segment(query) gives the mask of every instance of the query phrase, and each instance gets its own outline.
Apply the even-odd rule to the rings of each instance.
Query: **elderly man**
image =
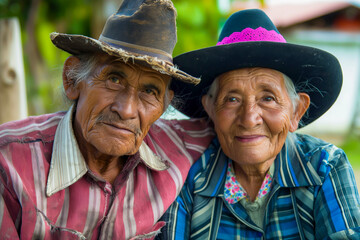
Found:
[[[66,96],[75,102],[69,111],[43,115],[0,125],[0,230],[2,239],[133,239],[150,238],[156,235],[165,223],[157,221],[175,199],[183,184],[193,160],[198,158],[210,143],[213,133],[205,122],[192,120],[182,121],[158,120],[174,95],[169,86],[171,79],[195,83],[199,80],[173,67],[171,54],[176,41],[175,10],[170,0],[124,0],[118,12],[108,19],[99,40],[79,35],[53,33],[50,37],[56,46],[72,54],[64,63],[63,84]]]

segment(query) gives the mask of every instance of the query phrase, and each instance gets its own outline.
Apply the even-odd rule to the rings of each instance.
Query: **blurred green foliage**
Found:
[[[340,146],[345,152],[351,164],[354,169],[360,169],[360,144],[359,137],[354,135],[352,135],[350,134],[343,144]]]
[[[52,112],[64,109],[61,96],[59,93],[61,88],[61,78],[62,64],[69,55],[65,52],[58,49],[51,43],[49,36],[51,32],[60,32],[74,34],[79,34],[97,38],[99,33],[108,16],[104,16],[104,5],[106,1],[97,0],[0,0],[0,18],[18,17],[20,23],[23,46],[25,73],[29,115],[35,115]],[[178,13],[177,21],[178,33],[178,42],[174,50],[174,56],[184,52],[214,45],[217,41],[218,29],[222,17],[218,9],[216,0],[173,0]],[[107,0],[114,2],[113,6],[119,6],[121,1]],[[117,10],[113,8],[113,13]]]
[[[174,50],[174,56],[184,52],[215,45],[217,41],[219,25],[222,17],[219,10],[217,6],[216,0],[199,0],[195,1],[187,0],[175,0],[173,1],[178,13],[177,23],[178,33],[178,41],[176,46]]]

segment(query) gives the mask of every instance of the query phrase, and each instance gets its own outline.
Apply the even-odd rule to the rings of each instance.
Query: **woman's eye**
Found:
[[[227,100],[227,102],[235,102],[238,100],[234,97],[228,97]]]
[[[266,96],[265,98],[264,96],[264,101],[269,102],[276,100],[275,99],[275,98],[271,96]]]

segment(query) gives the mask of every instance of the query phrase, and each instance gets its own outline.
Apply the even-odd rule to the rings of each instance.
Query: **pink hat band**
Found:
[[[268,30],[264,28],[260,27],[256,28],[258,29],[246,28],[244,29],[240,32],[233,32],[229,37],[225,37],[219,42],[215,45],[221,45],[235,43],[239,42],[258,41],[266,41],[277,42],[286,43],[286,41],[282,35],[273,30]]]

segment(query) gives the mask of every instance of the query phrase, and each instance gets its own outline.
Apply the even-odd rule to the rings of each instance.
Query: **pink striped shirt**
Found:
[[[165,223],[157,221],[177,196],[186,178],[189,168],[207,147],[214,135],[213,131],[204,120],[166,120],[160,119],[154,123],[136,155],[130,157],[121,173],[112,185],[90,170],[81,154],[72,129],[72,110],[67,113],[62,112],[39,116],[0,125],[0,225],[1,239],[132,239],[153,238]]]

